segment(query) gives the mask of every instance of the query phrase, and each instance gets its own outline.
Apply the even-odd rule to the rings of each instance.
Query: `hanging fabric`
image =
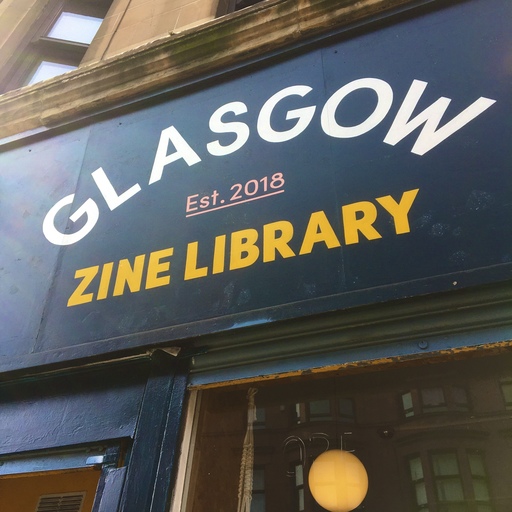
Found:
[[[248,403],[247,424],[247,428],[244,440],[241,462],[238,496],[238,503],[237,512],[250,512],[252,498],[253,480],[254,446],[254,442],[253,425],[256,420],[256,409],[254,397],[257,392],[257,388],[249,388],[247,395]]]

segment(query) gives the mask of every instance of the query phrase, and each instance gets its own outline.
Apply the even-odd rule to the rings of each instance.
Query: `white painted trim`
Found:
[[[171,502],[170,512],[178,512],[186,510],[187,492],[189,485],[193,454],[195,446],[198,423],[198,416],[201,400],[201,392],[197,390],[191,390],[189,394],[183,435],[174,490]]]

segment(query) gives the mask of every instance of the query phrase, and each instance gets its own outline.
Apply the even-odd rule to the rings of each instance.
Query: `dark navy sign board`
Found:
[[[512,67],[512,5],[506,0],[474,0],[328,45],[203,89],[65,134],[5,152],[1,157],[2,269],[2,354],[11,356],[94,343],[95,347],[118,339],[120,348],[281,319],[510,278],[512,255],[511,201]],[[410,120],[443,97],[452,99],[432,131],[436,132],[476,102],[474,116],[432,147],[421,133],[425,123],[393,142],[400,130],[394,123],[415,90],[419,96]],[[66,245],[55,244],[59,232],[77,237]],[[337,128],[368,127],[343,138]],[[73,223],[68,218],[82,206],[86,212]],[[237,122],[224,134],[214,127]],[[42,227],[45,216],[49,229],[45,238]],[[209,121],[217,110],[221,122]],[[266,127],[265,108],[270,117]]]

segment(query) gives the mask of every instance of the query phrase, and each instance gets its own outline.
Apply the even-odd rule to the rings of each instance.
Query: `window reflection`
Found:
[[[260,468],[256,467],[253,472],[253,487],[252,491],[251,512],[265,512],[265,472],[264,468]]]
[[[370,484],[367,496],[357,510],[383,512],[510,512],[509,476],[512,470],[512,419],[507,411],[507,394],[512,381],[512,358],[502,356],[423,366],[366,373],[274,381],[260,384],[255,398],[257,407],[265,411],[265,428],[254,429],[254,464],[253,511],[278,512],[319,512],[323,510],[314,500],[308,488],[308,476],[312,461],[328,448],[352,451],[366,467]],[[184,512],[236,511],[240,460],[247,416],[247,387],[203,390],[189,487],[190,492]]]
[[[425,388],[421,390],[421,394],[423,409],[425,411],[437,412],[447,410],[447,405],[443,389],[439,387],[433,387],[431,388]]]
[[[419,414],[427,414],[448,411],[468,411],[470,407],[469,399],[467,390],[464,386],[457,384],[447,384],[443,386],[430,386],[422,384],[421,387],[416,388],[401,394],[401,400],[403,413],[405,417],[409,418]]]

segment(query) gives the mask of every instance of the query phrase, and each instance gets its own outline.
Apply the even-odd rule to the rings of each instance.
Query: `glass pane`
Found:
[[[47,35],[52,38],[87,44],[90,44],[97,32],[103,20],[99,18],[68,12],[62,12],[57,20]]]
[[[421,391],[423,405],[427,407],[433,407],[443,405],[445,404],[445,400],[444,393],[442,388],[437,387],[435,388],[426,388]]]
[[[424,483],[420,483],[415,485],[415,487],[416,501],[418,506],[425,505],[427,504],[427,499],[426,488]]]
[[[255,493],[257,494],[253,494],[250,508],[251,512],[265,512],[265,495],[261,493]]]
[[[325,417],[330,415],[330,400],[316,400],[309,403],[309,410],[311,416],[321,416]]]
[[[302,414],[303,404],[299,403],[296,403],[295,406],[295,414],[297,423],[301,423],[303,420]]]
[[[34,84],[62,74],[66,72],[78,68],[75,66],[69,65],[53,62],[46,61],[42,61],[39,65],[35,72],[32,76],[27,85]]]
[[[473,480],[473,486],[474,490],[475,498],[478,501],[489,501],[490,499],[489,489],[485,480]]]
[[[443,479],[437,481],[436,488],[437,486],[438,499],[442,501],[462,501],[464,498],[462,487],[462,485],[459,479]]]
[[[256,410],[256,418],[254,423],[253,426],[255,429],[260,429],[265,428],[266,415],[266,411],[264,407],[257,407]]]
[[[438,512],[468,512],[469,510],[468,506],[460,503],[458,504],[444,504],[438,508]]]
[[[480,454],[476,453],[468,453],[468,458],[472,475],[485,477],[486,473],[482,458]]]
[[[354,405],[352,399],[348,398],[340,398],[339,400],[340,416],[344,418],[350,418],[350,419],[354,418]]]
[[[413,407],[412,400],[412,396],[410,392],[409,392],[402,394],[402,401],[404,410],[410,409]]]
[[[303,469],[302,465],[296,465],[295,468],[295,484],[296,486],[300,486],[303,485],[304,481],[303,476]]]
[[[412,394],[409,392],[402,394],[402,403],[403,409],[405,413],[405,416],[408,417],[414,416],[413,403],[412,398]]]
[[[457,458],[455,453],[442,453],[438,454],[432,454],[432,462],[435,476],[439,476],[458,475],[459,473]]]
[[[265,488],[265,474],[264,469],[259,468],[255,469],[254,468],[253,477],[253,490],[256,491],[263,491]]]
[[[304,501],[304,489],[299,489],[298,494],[298,499],[299,511],[303,511],[305,506]]]
[[[469,403],[467,392],[465,388],[457,386],[452,387],[452,394],[454,402],[457,406],[464,406],[468,405],[468,401]]]
[[[502,391],[505,401],[507,405],[512,405],[512,381],[506,380],[507,381],[502,381],[501,384]]]
[[[421,460],[418,456],[417,458],[411,459],[409,463],[410,467],[410,471],[412,480],[415,481],[423,479],[424,475],[423,474],[423,469],[422,465]]]

